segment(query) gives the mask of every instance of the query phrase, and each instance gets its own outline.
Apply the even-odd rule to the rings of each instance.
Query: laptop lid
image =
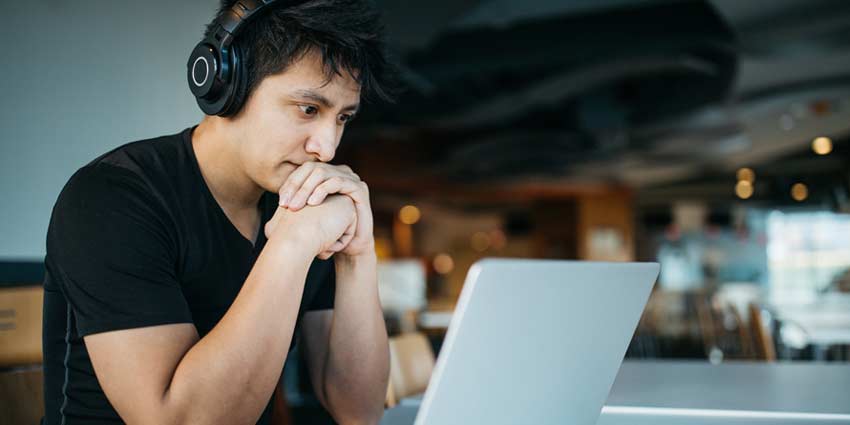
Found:
[[[659,271],[657,263],[600,263],[542,260],[486,259],[474,264],[469,272],[416,420],[415,425],[442,425],[480,423],[495,424],[554,424],[595,425]]]

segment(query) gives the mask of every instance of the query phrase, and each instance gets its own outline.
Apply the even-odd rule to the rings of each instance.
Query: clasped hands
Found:
[[[267,223],[264,230],[268,239],[272,239],[280,232],[293,232],[312,248],[320,259],[327,259],[337,253],[352,257],[374,253],[373,219],[370,204],[368,187],[352,169],[345,165],[334,165],[314,161],[302,164],[290,174],[279,190],[279,207],[272,219]]]

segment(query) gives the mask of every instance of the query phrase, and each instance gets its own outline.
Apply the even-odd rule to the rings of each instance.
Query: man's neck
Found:
[[[260,187],[245,174],[238,160],[237,145],[238,141],[234,141],[235,135],[229,133],[220,118],[212,117],[205,117],[195,129],[192,135],[192,143],[199,166],[204,179],[215,199],[226,212],[237,213],[248,210],[255,210],[264,190]]]

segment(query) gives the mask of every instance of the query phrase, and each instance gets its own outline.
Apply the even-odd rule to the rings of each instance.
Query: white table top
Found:
[[[606,405],[682,408],[742,410],[781,412],[797,412],[850,414],[850,364],[799,362],[761,363],[741,362],[729,362],[718,365],[700,362],[650,361],[627,361],[621,366]]]
[[[839,423],[850,424],[850,364],[802,363],[727,363],[716,365],[699,362],[653,361],[626,361],[621,368],[597,425],[630,424],[634,425],[699,424],[777,424]],[[412,424],[418,407],[416,399],[408,399],[396,408],[388,410],[382,425]]]

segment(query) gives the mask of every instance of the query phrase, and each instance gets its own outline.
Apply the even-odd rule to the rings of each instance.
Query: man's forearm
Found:
[[[277,383],[290,345],[306,277],[313,256],[296,246],[293,241],[281,239],[268,241],[233,304],[215,328],[188,351],[177,366],[170,385],[163,398],[163,408],[173,412],[176,423],[255,423],[265,407]]]
[[[336,298],[330,334],[329,348],[324,380],[324,390],[330,410],[336,420],[342,424],[351,423],[376,423],[382,415],[389,370],[389,356],[386,329],[378,296],[376,262],[375,255],[353,258],[339,255],[335,260],[337,275]]]

